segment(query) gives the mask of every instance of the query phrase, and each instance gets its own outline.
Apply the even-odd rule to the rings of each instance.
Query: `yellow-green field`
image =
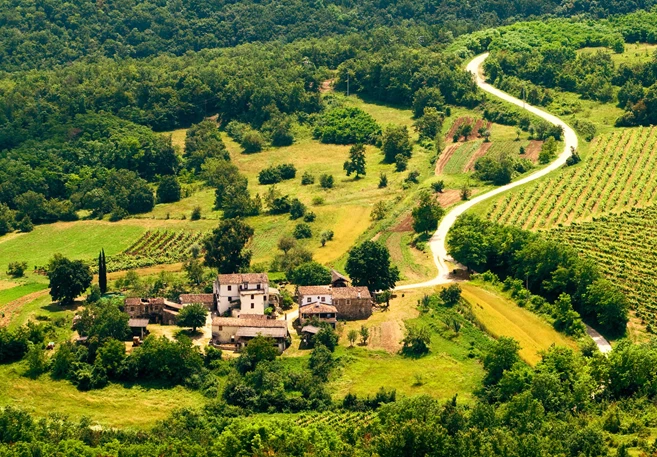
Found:
[[[510,300],[490,291],[468,283],[461,284],[463,298],[469,302],[477,319],[492,336],[497,337],[504,336],[511,337],[518,341],[521,347],[520,354],[525,361],[533,365],[540,360],[539,352],[547,350],[552,344],[577,348],[575,341],[558,332],[548,323],[532,312],[518,306]]]
[[[27,378],[24,374],[26,368],[22,362],[9,365],[0,365],[0,406],[12,406],[24,409],[40,417],[53,413],[64,414],[76,420],[85,416],[102,425],[116,427],[148,427],[165,418],[176,408],[189,407],[199,407],[204,401],[202,394],[180,387],[165,389],[154,386],[133,386],[111,385],[102,389],[82,393],[68,381],[54,381],[47,374],[35,379]]]

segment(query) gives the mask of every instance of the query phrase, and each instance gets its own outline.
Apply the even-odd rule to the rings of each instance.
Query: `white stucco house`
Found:
[[[237,317],[241,315],[263,315],[267,307],[278,304],[279,295],[276,289],[269,287],[269,280],[267,275],[263,273],[249,273],[241,274],[219,274],[213,285],[213,291],[216,302],[218,315],[223,315],[230,311],[233,316]]]

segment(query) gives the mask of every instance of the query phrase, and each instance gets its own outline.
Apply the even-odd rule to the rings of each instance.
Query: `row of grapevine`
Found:
[[[377,413],[370,411],[328,411],[320,413],[314,412],[303,413],[299,414],[296,420],[296,424],[303,427],[307,425],[321,423],[334,427],[348,426],[352,428],[369,424],[375,417]]]
[[[647,324],[648,331],[657,331],[657,259],[657,207],[647,207],[602,217],[582,224],[574,223],[567,227],[558,228],[547,232],[548,236],[567,243],[584,255],[595,260],[603,274],[623,289],[637,315]]]
[[[107,256],[107,272],[127,270],[146,267],[154,265],[174,263],[184,261],[190,258],[192,246],[197,245],[200,249],[205,232],[182,230],[178,231],[164,230],[153,230],[145,233],[128,248],[120,254]],[[92,261],[92,269],[97,269],[97,265]]]
[[[558,175],[524,187],[499,199],[490,209],[488,218],[497,222],[514,225],[531,230],[541,229],[590,220],[594,216],[611,213],[618,213],[630,208],[652,204],[657,186],[657,174],[651,172],[657,164],[657,154],[651,153],[657,145],[657,128],[638,128],[618,131],[599,137],[591,146],[591,154],[581,165],[563,171]]]

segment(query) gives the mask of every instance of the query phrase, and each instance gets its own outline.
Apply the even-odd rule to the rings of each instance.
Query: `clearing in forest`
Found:
[[[657,155],[653,152],[657,142],[657,127],[624,129],[600,136],[592,143],[589,156],[579,165],[566,169],[558,174],[515,190],[496,200],[488,210],[488,219],[532,230],[542,229],[590,220],[594,217],[611,213],[618,213],[630,208],[647,206],[653,203],[657,188],[657,174],[652,172],[657,165]]]

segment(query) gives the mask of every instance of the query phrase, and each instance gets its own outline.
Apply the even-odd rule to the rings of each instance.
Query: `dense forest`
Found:
[[[584,14],[593,18],[651,8],[655,0],[619,1],[518,0],[456,2],[451,0],[391,1],[310,1],[290,0],[191,2],[112,0],[59,2],[50,0],[31,2],[24,0],[3,0],[0,4],[0,70],[11,71],[33,68],[44,68],[69,63],[83,57],[96,56],[141,58],[165,53],[182,55],[189,51],[234,46],[245,43],[276,40],[291,41],[303,38],[328,36],[367,31],[380,27],[420,25],[434,27],[433,33],[458,35],[474,30],[524,18],[546,15],[569,16]]]

